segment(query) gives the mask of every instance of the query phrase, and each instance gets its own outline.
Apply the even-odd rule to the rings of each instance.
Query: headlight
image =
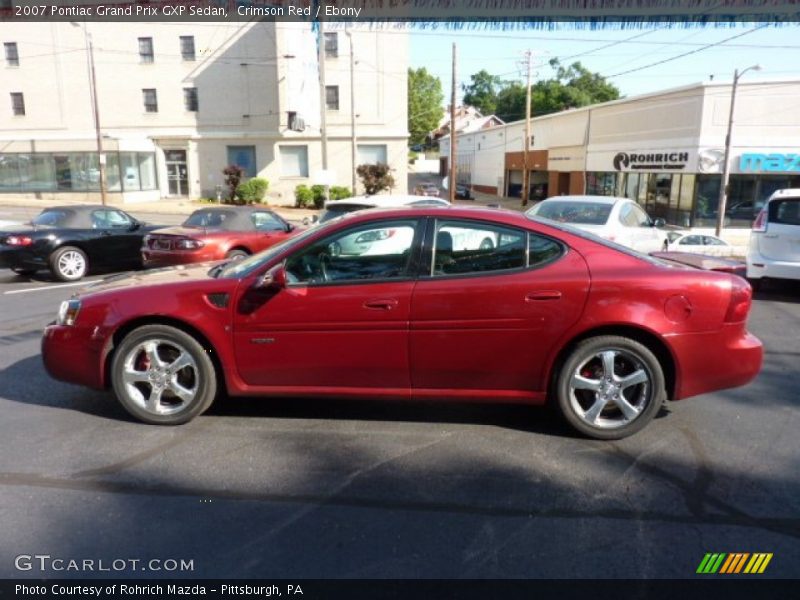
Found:
[[[74,299],[69,300],[61,303],[56,321],[58,325],[74,326],[76,320],[80,309],[81,304],[80,300]]]

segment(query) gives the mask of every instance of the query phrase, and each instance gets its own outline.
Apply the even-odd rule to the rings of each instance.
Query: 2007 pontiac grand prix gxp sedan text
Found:
[[[745,384],[757,375],[762,361],[762,343],[745,329],[752,293],[747,281],[729,274],[672,266],[571,228],[513,212],[489,209],[429,207],[363,211],[334,220],[243,260],[142,273],[132,277],[109,279],[64,302],[55,323],[45,329],[42,354],[48,372],[55,378],[100,389],[111,386],[125,409],[145,423],[183,424],[208,409],[221,387],[234,396],[292,396],[462,400],[540,404],[551,399],[574,429],[597,439],[614,439],[630,435],[649,423],[667,397],[674,400]]]

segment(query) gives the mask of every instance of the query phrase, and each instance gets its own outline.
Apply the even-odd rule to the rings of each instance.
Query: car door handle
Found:
[[[562,297],[562,293],[557,290],[543,290],[529,293],[525,296],[525,302],[534,302],[546,300],[557,300]]]
[[[397,307],[399,303],[397,299],[377,299],[364,302],[363,306],[368,309],[381,310],[391,310]]]

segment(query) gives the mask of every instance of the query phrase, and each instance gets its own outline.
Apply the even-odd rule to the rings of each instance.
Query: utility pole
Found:
[[[450,118],[450,154],[449,177],[449,200],[453,205],[455,202],[456,183],[457,171],[456,165],[457,155],[456,113],[457,75],[457,47],[455,41],[452,46],[452,80],[451,95]]]
[[[354,70],[355,64],[353,36],[349,29],[345,31],[350,43],[350,86],[351,134],[351,157],[352,167],[351,171],[352,185],[352,196],[357,195],[356,189],[357,183],[357,148],[356,125],[355,99]]]
[[[320,130],[321,140],[322,168],[325,173],[324,195],[326,203],[329,198],[329,186],[327,182],[328,157],[327,150],[327,125],[326,121],[327,101],[326,87],[325,66],[326,53],[325,48],[325,22],[320,19],[319,26],[318,61],[319,65],[320,101]]]
[[[527,69],[526,102],[525,135],[523,169],[523,184],[521,196],[521,205],[524,207],[528,205],[530,185],[529,164],[529,158],[531,135],[531,83],[532,61],[532,54],[530,50],[525,51],[525,64]]]

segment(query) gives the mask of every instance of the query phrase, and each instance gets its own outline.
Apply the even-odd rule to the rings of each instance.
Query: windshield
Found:
[[[33,219],[31,223],[36,226],[55,227],[60,226],[66,223],[70,216],[68,212],[63,210],[45,210]]]
[[[233,260],[214,268],[214,270],[219,269],[217,273],[211,273],[213,277],[222,278],[238,278],[246,276],[263,265],[267,263],[280,253],[289,248],[301,243],[307,238],[317,233],[321,228],[315,227],[306,230],[296,236],[287,239],[263,251],[240,260]]]
[[[373,206],[357,203],[353,203],[351,204],[340,204],[329,206],[321,216],[319,222],[322,223],[339,217],[345,214],[352,212],[369,208]]]
[[[562,201],[544,201],[532,208],[530,213],[545,218],[560,222],[590,225],[605,225],[611,212],[612,204],[592,202]]]

